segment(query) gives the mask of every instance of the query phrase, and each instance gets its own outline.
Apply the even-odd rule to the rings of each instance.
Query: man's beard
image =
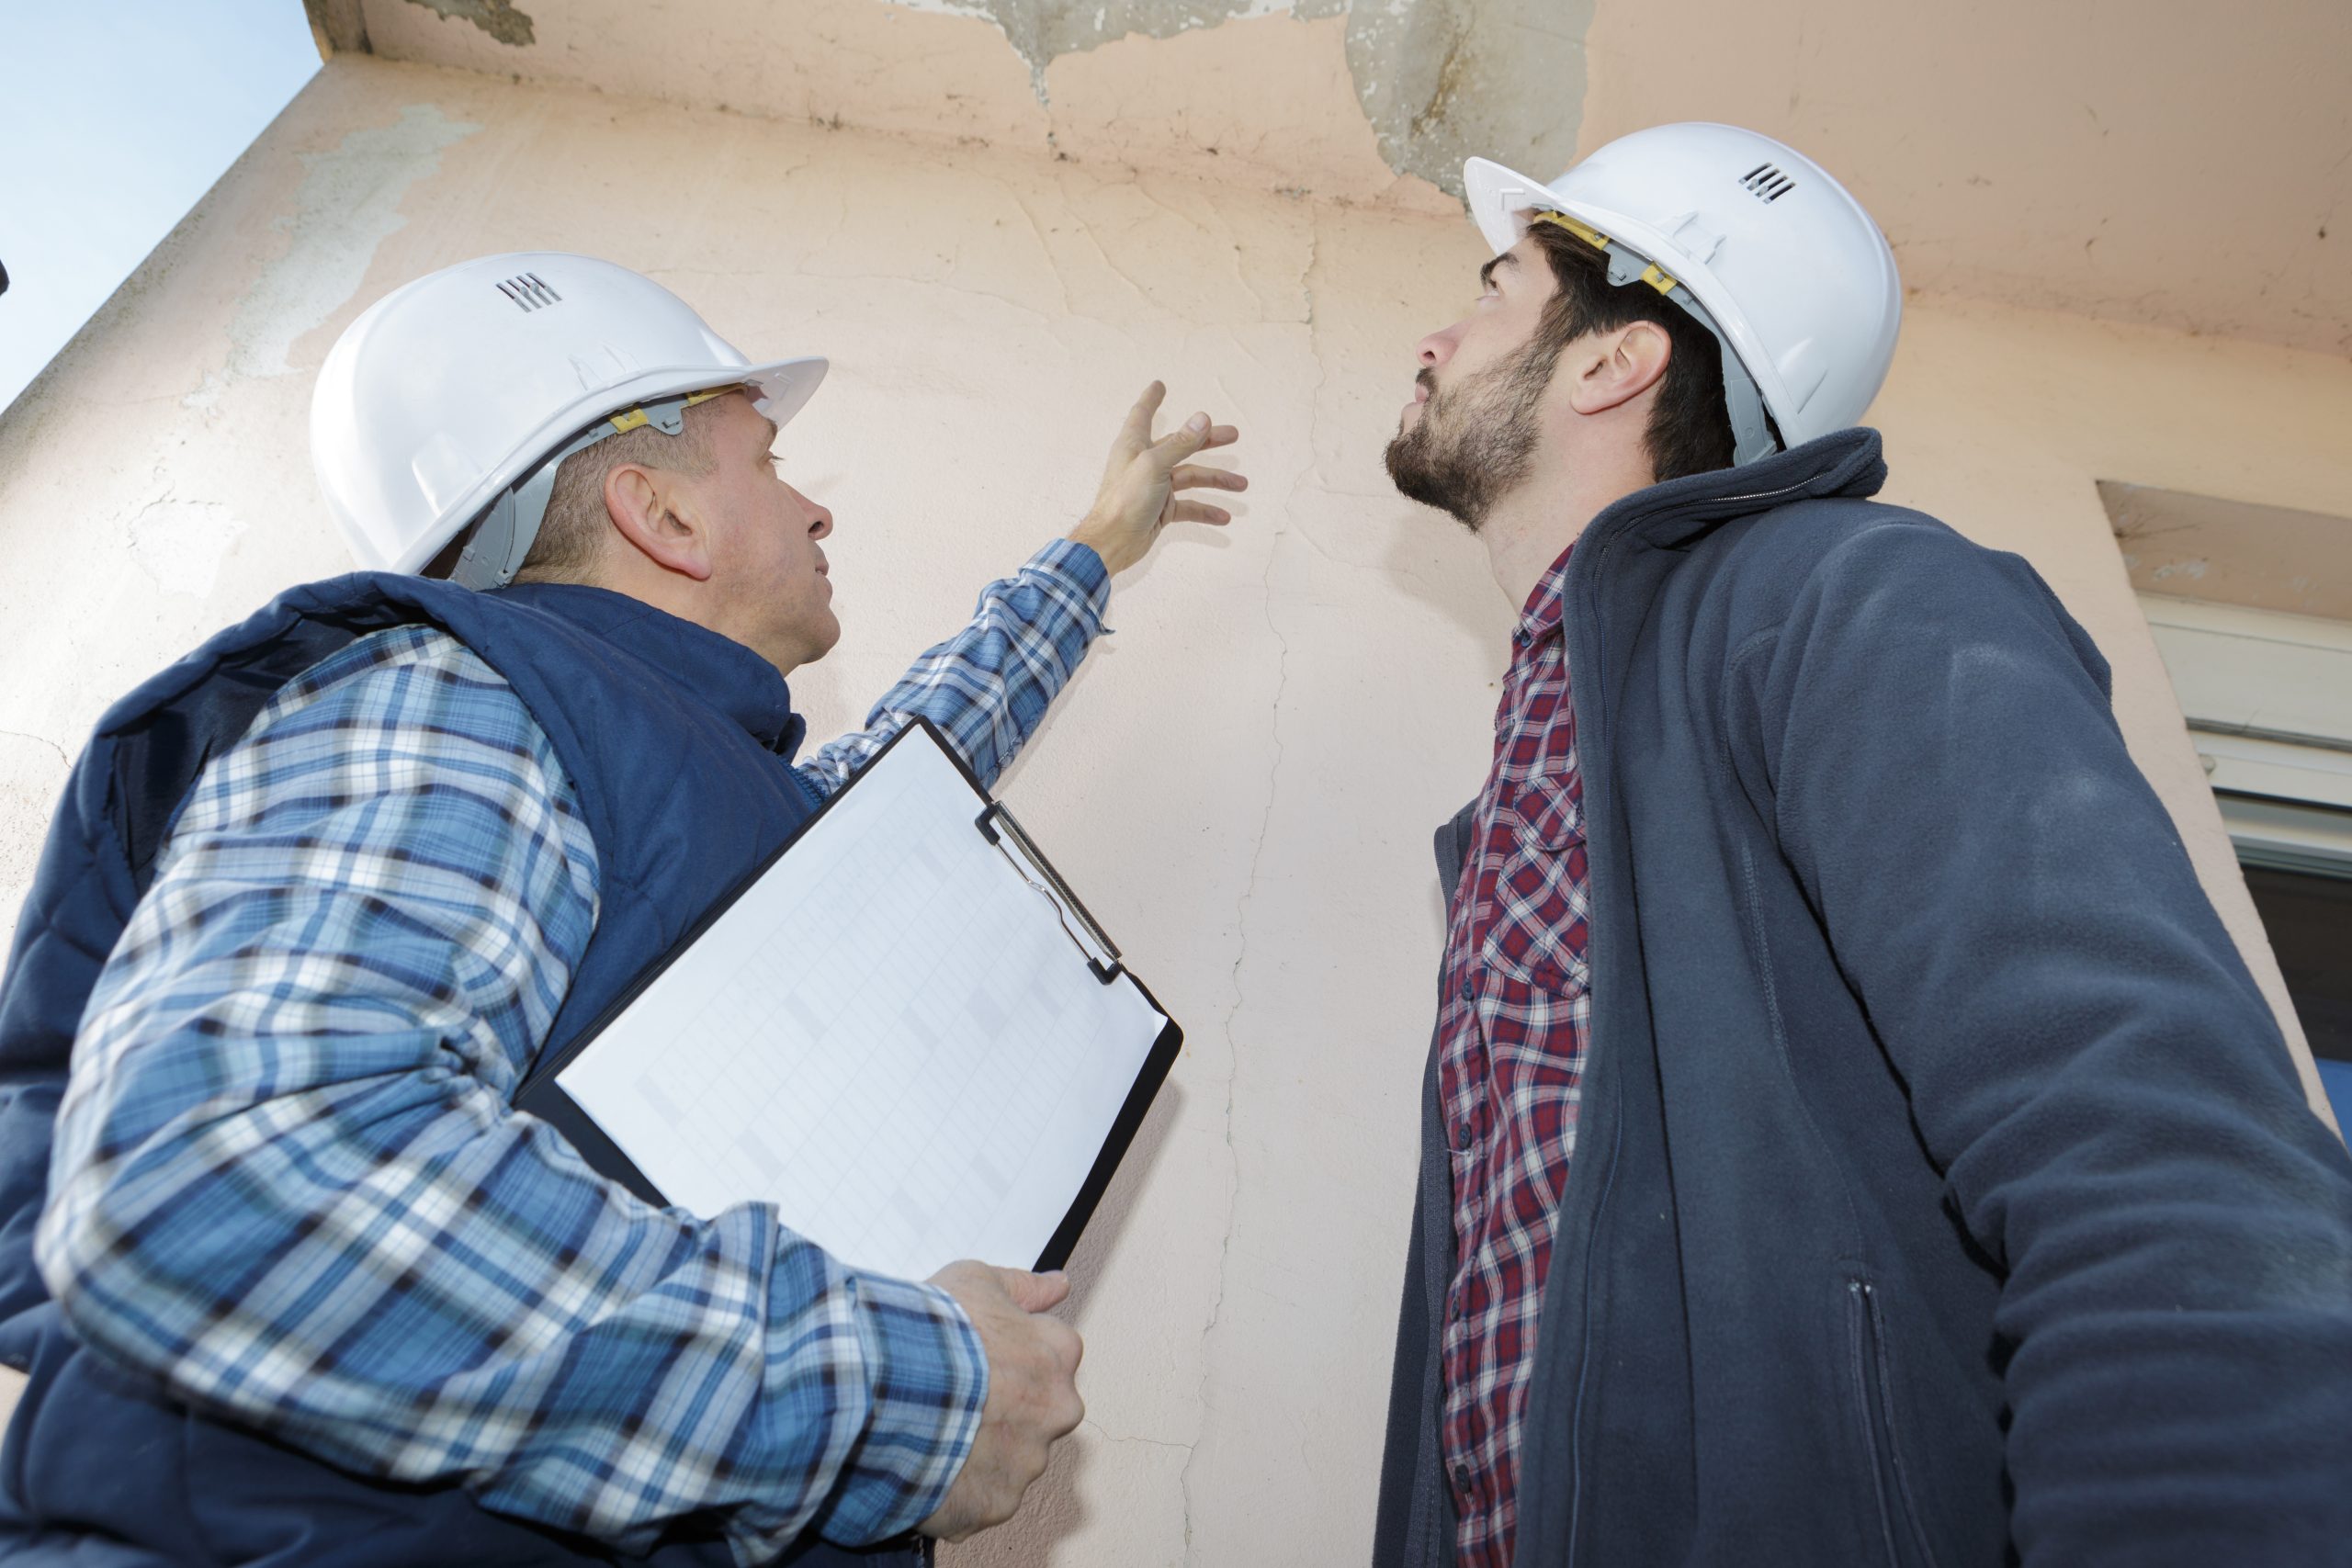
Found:
[[[1537,410],[1559,358],[1560,346],[1539,342],[1529,344],[1506,360],[1441,391],[1430,369],[1423,368],[1416,380],[1431,388],[1420,421],[1387,444],[1385,463],[1395,485],[1405,496],[1447,512],[1475,534],[1497,500],[1517,487],[1529,473],[1540,431]]]

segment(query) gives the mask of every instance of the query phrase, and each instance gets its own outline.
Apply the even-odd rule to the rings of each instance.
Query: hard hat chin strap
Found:
[[[500,493],[480,518],[449,576],[452,582],[477,591],[502,588],[511,582],[529,555],[542,525],[557,473],[564,459],[605,439],[649,425],[672,437],[683,433],[684,409],[734,389],[726,388],[654,400],[605,417],[540,461],[527,474]]]
[[[1726,410],[1734,436],[1733,467],[1744,466],[1774,454],[1781,448],[1770,427],[1759,388],[1736,352],[1729,338],[1689,288],[1645,257],[1566,214],[1546,211],[1534,214],[1532,220],[1560,226],[1606,254],[1608,280],[1616,287],[1643,282],[1682,309],[1718,343]]]

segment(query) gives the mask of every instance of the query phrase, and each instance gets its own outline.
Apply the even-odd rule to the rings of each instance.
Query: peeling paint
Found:
[[[1461,165],[1467,156],[1486,156],[1519,165],[1541,179],[1573,163],[1586,91],[1585,41],[1597,0],[1373,0],[1351,9],[1347,35],[1348,63],[1385,163],[1398,174],[1419,175],[1457,197],[1463,194]]]
[[[1598,0],[896,0],[912,9],[984,18],[997,27],[1028,66],[1036,100],[1049,107],[1046,70],[1055,60],[1135,35],[1159,39],[1276,14],[1314,20],[1346,15],[1346,60],[1360,105],[1374,129],[1382,158],[1395,174],[1419,175],[1460,197],[1462,161],[1474,154],[1533,164],[1537,175],[1550,175],[1572,162],[1586,88],[1584,43]]]
[[[1033,89],[1041,106],[1048,102],[1045,71],[1055,59],[1136,35],[1158,39],[1272,15],[1291,14],[1307,19],[1338,15],[1347,9],[1347,0],[896,0],[912,9],[980,17],[996,25],[1030,69]]]
[[[533,18],[527,14],[515,8],[511,0],[408,0],[413,4],[447,18],[469,21],[501,43],[517,47],[530,46],[535,40]]]
[[[334,151],[300,155],[307,171],[291,217],[277,220],[293,237],[286,252],[263,269],[232,321],[229,378],[283,376],[294,370],[288,357],[295,340],[321,324],[358,289],[379,244],[407,222],[398,209],[411,185],[438,171],[440,150],[481,130],[479,125],[451,120],[430,104],[408,106],[392,126],[351,131]]]

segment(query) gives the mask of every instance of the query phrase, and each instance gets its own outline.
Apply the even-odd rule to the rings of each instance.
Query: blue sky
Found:
[[[321,61],[300,0],[0,0],[7,79],[0,113],[0,249],[10,288],[0,299],[0,411],[6,407],[318,70]]]

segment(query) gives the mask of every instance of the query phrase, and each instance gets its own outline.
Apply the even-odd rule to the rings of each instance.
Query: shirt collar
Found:
[[[1563,620],[1567,568],[1576,543],[1572,540],[1535,585],[1524,605],[1512,638],[1520,649],[1530,649],[1560,633]]]

